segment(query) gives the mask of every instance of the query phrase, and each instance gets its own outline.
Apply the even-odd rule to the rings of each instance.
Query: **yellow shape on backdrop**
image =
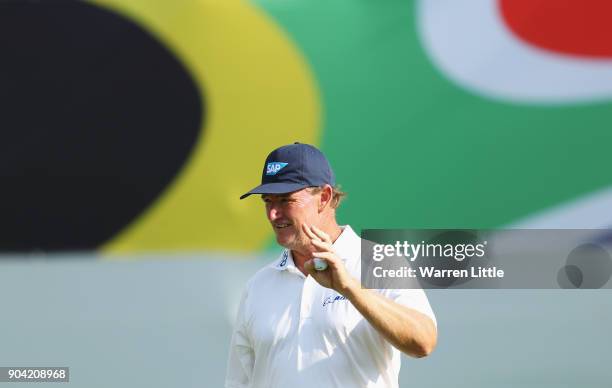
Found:
[[[202,133],[183,169],[155,203],[102,248],[106,252],[117,253],[143,251],[199,250],[244,252],[261,249],[271,234],[261,202],[256,199],[239,201],[238,196],[258,184],[264,160],[270,150],[280,145],[298,141],[317,144],[320,110],[315,81],[306,62],[297,48],[271,18],[252,4],[236,0],[200,0],[175,2],[142,0],[99,0],[93,2],[132,20],[153,35],[175,54],[186,67],[202,93],[206,104]]]

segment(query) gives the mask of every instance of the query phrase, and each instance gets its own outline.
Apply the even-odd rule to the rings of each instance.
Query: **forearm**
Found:
[[[362,289],[357,282],[344,293],[347,298],[364,317],[385,339],[402,352],[415,357],[424,357],[431,353],[436,344],[437,336],[436,327],[429,317],[415,310],[399,304],[373,290]]]
[[[303,230],[311,239],[312,245],[317,248],[318,252],[312,252],[313,257],[318,257],[327,260],[329,267],[326,271],[317,271],[314,267],[314,260],[308,260],[304,265],[305,271],[324,287],[332,288],[347,298],[363,316],[385,339],[402,352],[417,357],[427,356],[435,346],[437,338],[436,328],[432,320],[426,315],[397,303],[374,291],[361,288],[361,284],[347,272],[342,261],[338,256],[332,246],[332,241],[328,235],[312,225],[308,227],[304,225]]]

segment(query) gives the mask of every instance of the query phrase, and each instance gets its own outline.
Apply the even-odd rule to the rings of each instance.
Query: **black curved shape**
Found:
[[[133,22],[108,10],[80,2],[19,2],[0,3],[0,241],[0,250],[8,251],[93,249],[110,239],[151,204],[181,169],[200,135],[201,124],[204,119],[203,97],[184,67],[161,43]]]

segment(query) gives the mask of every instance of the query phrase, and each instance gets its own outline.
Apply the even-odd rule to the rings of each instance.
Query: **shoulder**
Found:
[[[252,275],[250,279],[247,281],[246,288],[250,288],[258,285],[259,284],[269,282],[279,271],[275,268],[277,264],[277,260],[275,260],[271,263],[269,263],[263,267],[259,269],[256,273]]]
[[[255,272],[247,281],[244,287],[244,293],[248,294],[250,290],[258,287],[264,284],[268,284],[277,276],[279,272],[277,268],[279,263],[282,259],[282,254],[280,256],[264,266]]]
[[[240,314],[245,322],[250,322],[257,311],[261,311],[262,302],[270,299],[278,292],[279,278],[281,272],[276,268],[279,264],[279,257],[261,268],[250,277],[243,286],[240,305]]]

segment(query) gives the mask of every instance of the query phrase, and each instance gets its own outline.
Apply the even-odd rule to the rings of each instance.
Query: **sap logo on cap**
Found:
[[[288,163],[280,162],[271,162],[267,164],[266,169],[266,175],[276,175],[281,169],[285,167]]]

